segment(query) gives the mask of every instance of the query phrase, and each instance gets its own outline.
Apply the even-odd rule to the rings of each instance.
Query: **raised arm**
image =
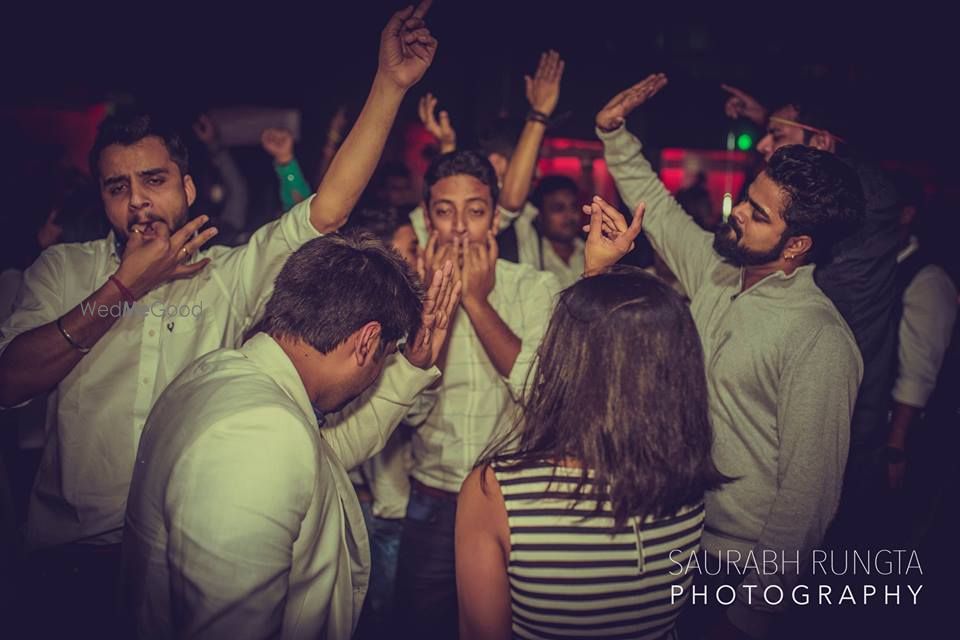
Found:
[[[408,89],[420,79],[432,62],[438,44],[427,29],[424,18],[432,0],[424,0],[415,8],[409,7],[394,14],[382,32],[377,73],[365,104],[356,122],[334,158],[311,203],[310,217],[313,225],[321,234],[336,231],[345,223],[376,167],[401,102]]]
[[[505,175],[499,199],[500,206],[511,211],[518,211],[523,208],[528,196],[541,145],[547,128],[547,123],[554,111],[559,99],[561,81],[564,69],[564,62],[556,51],[542,53],[534,76],[525,76],[526,97],[530,106],[530,111]]]
[[[626,118],[631,112],[659,92],[668,83],[664,74],[652,74],[642,81],[618,94],[605,105],[596,116],[598,134],[604,145],[604,157],[626,205],[632,209],[641,203],[645,203],[644,231],[656,250],[679,279],[688,295],[694,296],[710,270],[721,261],[712,248],[713,236],[699,227],[674,199],[642,153],[642,144],[624,126]]]

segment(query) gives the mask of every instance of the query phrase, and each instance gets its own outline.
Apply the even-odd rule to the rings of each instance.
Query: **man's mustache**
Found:
[[[168,224],[160,215],[150,213],[142,214],[135,220],[131,221],[128,225],[128,232],[134,232],[136,227],[148,227],[155,223]]]

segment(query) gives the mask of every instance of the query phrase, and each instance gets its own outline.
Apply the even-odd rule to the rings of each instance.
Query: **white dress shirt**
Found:
[[[566,288],[576,283],[583,275],[585,264],[585,243],[580,237],[574,238],[574,251],[568,263],[557,254],[551,242],[546,238],[539,235],[534,226],[534,220],[540,211],[531,204],[514,223],[518,245],[519,262],[523,264],[529,264],[535,268],[553,273],[557,278],[561,288]]]
[[[939,266],[931,264],[919,270],[903,292],[903,310],[898,332],[899,337],[898,354],[899,368],[892,395],[896,402],[918,408],[924,408],[935,387],[946,349],[949,345],[958,310],[957,289],[948,274]],[[919,249],[919,242],[912,236],[910,243],[898,256],[898,262],[902,262]]]
[[[522,343],[521,350],[508,377],[499,375],[480,341],[465,311],[459,307],[453,319],[441,384],[422,393],[418,403],[434,404],[424,423],[415,430],[412,442],[414,462],[413,477],[431,487],[457,493],[462,483],[487,445],[514,421],[516,408],[536,353],[548,325],[559,289],[555,275],[526,266],[499,259],[496,264],[496,284],[489,297],[490,304]]]
[[[289,213],[257,230],[246,245],[234,248],[215,246],[199,252],[196,259],[211,258],[211,263],[193,278],[165,283],[142,298],[131,313],[124,314],[65,377],[49,396],[44,452],[30,500],[26,541],[33,549],[70,542],[120,543],[124,509],[140,434],[153,403],[170,381],[197,357],[222,347],[235,345],[271,295],[274,280],[289,255],[307,241],[320,235],[310,222],[310,199],[298,204]],[[15,311],[0,328],[0,355],[17,335],[58,319],[103,285],[120,265],[112,231],[106,238],[91,242],[53,245],[25,272]],[[167,314],[169,305],[178,308]]]
[[[424,372],[399,355],[393,356],[370,396],[338,427],[320,429],[300,376],[287,355],[271,337],[260,332],[237,350],[221,349],[196,361],[172,382],[153,407],[141,440],[130,490],[123,544],[125,609],[135,620],[138,638],[350,638],[357,621],[369,581],[369,545],[361,510],[346,470],[377,452],[407,411],[416,394],[440,375],[436,367]]]

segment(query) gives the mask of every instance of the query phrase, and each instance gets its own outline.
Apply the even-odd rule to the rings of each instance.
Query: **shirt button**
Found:
[[[149,336],[152,337],[154,337],[156,334],[155,330],[152,330],[152,328],[149,332]]]
[[[144,379],[143,377],[143,383],[145,384],[149,384],[150,380],[150,379],[145,377]]]

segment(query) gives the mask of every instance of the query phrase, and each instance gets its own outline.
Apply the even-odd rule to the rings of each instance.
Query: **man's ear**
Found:
[[[783,254],[784,259],[791,261],[805,261],[810,255],[814,244],[811,236],[807,235],[798,235],[790,238],[784,247]]]
[[[354,354],[356,359],[357,365],[361,367],[365,365],[369,360],[374,358],[380,345],[381,329],[380,322],[372,321],[367,323],[356,332]]]
[[[492,221],[492,229],[495,235],[499,234],[501,230],[501,218],[500,207],[494,204],[494,211]]]
[[[196,198],[196,187],[192,178],[193,177],[188,174],[183,177],[184,192],[185,191],[187,198],[187,205],[191,207]]]
[[[836,149],[836,140],[830,132],[826,131],[816,132],[810,140],[809,146],[813,147],[820,150],[835,153]]]

